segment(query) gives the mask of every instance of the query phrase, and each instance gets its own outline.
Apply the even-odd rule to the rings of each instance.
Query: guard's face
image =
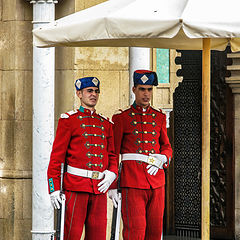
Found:
[[[132,89],[135,95],[135,100],[136,104],[144,108],[146,108],[149,104],[152,97],[153,87],[152,85],[138,85]]]
[[[78,97],[80,98],[81,104],[84,107],[88,108],[92,108],[96,106],[99,96],[100,91],[99,90],[97,87],[88,87],[76,92]]]

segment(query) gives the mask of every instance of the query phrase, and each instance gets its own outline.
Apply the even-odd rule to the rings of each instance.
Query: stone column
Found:
[[[32,240],[49,240],[54,232],[54,212],[50,202],[48,191],[47,174],[47,169],[54,136],[54,83],[55,61],[55,48],[42,48],[33,47],[33,170],[32,203]],[[33,28],[41,27],[55,19],[55,4],[58,2],[54,0],[32,0],[33,8]]]
[[[240,140],[240,53],[231,53],[227,55],[227,56],[233,60],[233,64],[231,66],[227,66],[227,69],[231,71],[231,77],[227,78],[226,77],[226,81],[232,89],[232,92],[234,96],[234,130],[233,128],[234,134],[234,146],[235,168],[235,179],[234,181],[235,185],[234,190],[235,194],[235,238],[236,240],[240,240],[240,144],[239,146]]]
[[[151,66],[150,55],[151,57],[151,49],[149,48],[131,47],[129,49],[129,104],[131,105],[134,101],[135,97],[132,91],[133,83],[133,74],[135,70],[140,69],[150,70]]]

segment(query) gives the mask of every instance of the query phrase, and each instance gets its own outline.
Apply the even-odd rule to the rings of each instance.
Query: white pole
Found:
[[[129,49],[129,103],[130,105],[134,102],[135,98],[135,97],[132,91],[133,83],[133,74],[135,70],[139,69],[150,70],[151,66],[151,63],[150,58],[151,54],[150,48],[131,47]]]
[[[47,169],[54,136],[54,83],[55,61],[55,48],[42,48],[33,47],[33,161],[32,200],[32,240],[50,240],[54,232],[54,212],[50,202],[48,191],[47,174]],[[55,19],[55,4],[58,2],[54,0],[32,0],[33,8],[33,28],[45,25]]]

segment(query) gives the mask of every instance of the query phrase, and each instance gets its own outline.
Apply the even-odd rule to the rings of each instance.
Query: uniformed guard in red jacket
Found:
[[[114,150],[114,146],[112,124],[108,119],[96,113],[95,109],[99,96],[99,80],[95,77],[87,77],[76,80],[75,85],[76,89],[76,93],[80,100],[81,104],[80,108],[63,114],[59,120],[56,135],[53,146],[48,169],[49,191],[52,204],[55,208],[59,208],[60,196],[60,177],[61,163],[66,163],[66,171],[64,175],[63,187],[66,197],[66,207],[64,237],[65,240],[79,240],[81,237],[84,224],[85,224],[85,240],[106,240],[107,210],[107,205],[106,192],[117,176],[117,159]]]
[[[121,153],[122,168],[120,185],[122,190],[122,202],[123,240],[161,240],[162,234],[164,206],[165,192],[164,186],[165,184],[165,177],[163,168],[168,168],[172,154],[172,151],[167,134],[166,123],[166,117],[162,112],[151,107],[149,103],[152,96],[153,86],[158,84],[157,76],[155,72],[144,70],[139,70],[134,72],[134,84],[133,91],[135,95],[135,102],[131,107],[113,116],[114,126],[114,132],[115,150],[118,157]],[[113,200],[113,204],[116,206],[119,199],[114,184],[109,191],[109,197]]]

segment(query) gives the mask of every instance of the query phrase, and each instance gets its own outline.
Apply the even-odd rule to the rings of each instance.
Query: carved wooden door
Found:
[[[201,51],[181,51],[181,57],[176,57],[176,63],[181,65],[181,69],[177,71],[179,76],[183,76],[183,80],[176,89],[174,95],[174,191],[173,212],[169,213],[172,217],[172,230],[179,236],[196,237],[200,237],[201,231],[201,90],[202,60],[201,55]],[[233,100],[231,91],[225,82],[226,64],[226,52],[212,51],[211,58],[211,162],[211,184],[210,188],[211,214],[211,237],[215,239],[233,239],[234,231],[234,216],[233,177],[233,121]]]

